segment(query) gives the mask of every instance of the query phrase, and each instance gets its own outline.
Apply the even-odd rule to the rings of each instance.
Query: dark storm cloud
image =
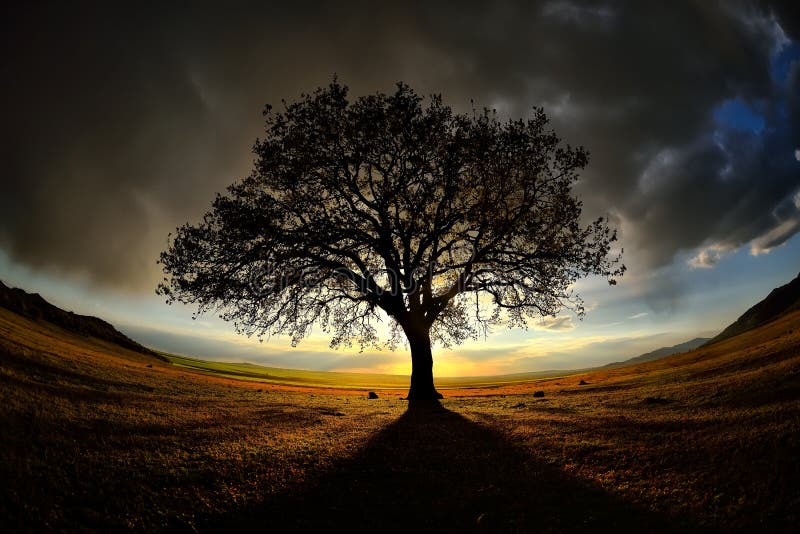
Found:
[[[785,81],[772,80],[770,56],[784,32],[796,36],[791,4],[687,2],[645,6],[642,2],[570,2],[561,0],[541,3],[450,4],[425,2],[413,8],[383,5],[343,8],[343,3],[218,6],[191,10],[154,8],[141,13],[122,7],[79,8],[63,5],[13,8],[5,16],[3,161],[5,169],[0,192],[0,245],[14,260],[35,267],[85,274],[95,282],[121,287],[152,288],[158,276],[154,262],[170,230],[183,221],[199,219],[215,192],[249,171],[249,148],[260,129],[262,107],[327,83],[334,72],[357,94],[389,89],[400,78],[424,93],[439,92],[457,109],[468,110],[470,98],[507,116],[524,116],[533,105],[543,105],[563,139],[589,148],[593,157],[580,188],[591,214],[611,213],[623,223],[623,244],[633,260],[650,269],[669,263],[677,253],[707,246],[716,251],[751,243],[755,251],[775,246],[797,231],[797,165],[793,150],[800,145],[797,64]],[[725,100],[737,98],[758,110],[766,124],[762,133],[735,130],[714,120],[714,109]]]
[[[760,6],[763,10],[772,14],[780,23],[783,29],[788,36],[795,40],[800,39],[800,4],[795,0],[763,0]]]

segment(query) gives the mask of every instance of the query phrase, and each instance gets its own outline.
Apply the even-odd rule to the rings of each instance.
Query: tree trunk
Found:
[[[427,329],[404,329],[408,338],[411,350],[412,368],[410,387],[408,394],[407,399],[411,401],[441,399],[442,395],[435,390],[433,379],[433,363],[429,330]]]

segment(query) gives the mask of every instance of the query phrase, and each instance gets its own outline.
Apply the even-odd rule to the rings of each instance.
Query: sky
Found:
[[[0,281],[39,293],[63,308],[104,318],[135,339],[154,348],[211,359],[251,361],[279,367],[409,373],[408,350],[330,350],[325,335],[316,332],[294,349],[285,338],[259,341],[236,335],[232,327],[212,315],[192,319],[192,309],[166,305],[154,290],[162,276],[156,261],[172,230],[186,222],[199,222],[217,192],[251,172],[253,143],[263,129],[261,110],[328,84],[335,73],[355,96],[390,90],[401,79],[423,95],[438,94],[458,112],[486,105],[503,118],[529,117],[534,106],[542,106],[563,141],[586,147],[592,156],[576,187],[587,216],[608,216],[619,229],[627,272],[616,287],[591,278],[576,284],[589,310],[583,321],[565,311],[524,331],[498,328],[486,338],[446,350],[434,348],[436,375],[479,375],[587,367],[620,360],[696,337],[714,335],[774,288],[796,277],[800,268],[800,15],[792,1],[672,2],[653,5],[635,1],[450,3],[430,1],[406,4],[325,2],[188,4],[184,6],[35,3],[8,4],[3,9],[2,157],[5,167],[0,180]]]

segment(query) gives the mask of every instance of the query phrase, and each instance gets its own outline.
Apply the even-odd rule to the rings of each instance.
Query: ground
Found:
[[[713,346],[642,365],[487,388],[445,389],[442,403],[408,406],[398,390],[378,390],[379,400],[367,399],[366,390],[315,388],[238,380],[183,368],[0,310],[0,515],[1,530],[215,530],[247,528],[319,531],[339,524],[356,531],[515,532],[620,528],[650,531],[756,528],[790,532],[800,520],[800,465],[800,313],[790,314],[764,327]]]

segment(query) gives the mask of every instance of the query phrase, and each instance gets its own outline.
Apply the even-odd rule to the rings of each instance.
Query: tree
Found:
[[[168,299],[196,305],[199,314],[214,309],[246,335],[287,334],[295,345],[316,325],[332,335],[331,347],[357,343],[362,347],[381,344],[376,325],[385,321],[389,331],[385,344],[393,348],[405,337],[410,345],[412,372],[408,399],[440,398],[433,381],[432,342],[447,346],[485,334],[490,326],[503,323],[524,328],[530,319],[556,314],[564,305],[583,315],[582,300],[569,289],[576,280],[587,275],[602,275],[612,284],[626,269],[610,251],[617,234],[603,217],[584,227],[580,222],[582,206],[571,190],[588,157],[585,150],[562,145],[539,108],[529,120],[500,121],[489,109],[458,115],[435,94],[426,101],[401,82],[392,95],[380,93],[348,101],[348,88],[335,81],[284,106],[281,112],[265,107],[265,137],[254,144],[255,164],[251,174],[219,194],[201,224],[181,226],[160,259],[166,276],[157,291]]]

